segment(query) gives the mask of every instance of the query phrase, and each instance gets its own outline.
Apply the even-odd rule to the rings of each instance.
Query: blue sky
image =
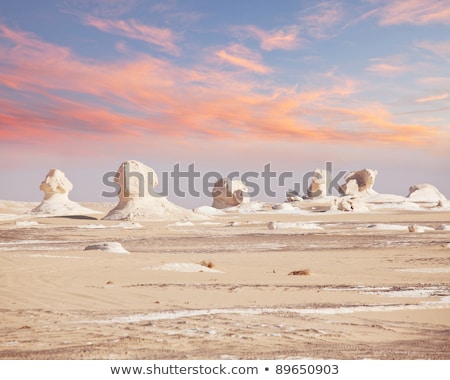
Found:
[[[76,200],[101,200],[103,173],[116,169],[125,159],[139,159],[159,172],[170,171],[178,161],[185,167],[193,162],[201,172],[214,170],[226,174],[234,170],[262,170],[269,161],[276,171],[292,171],[299,176],[331,160],[336,170],[377,169],[379,173],[375,187],[377,191],[407,195],[410,184],[433,183],[450,198],[449,163],[450,121],[450,4],[447,0],[273,1],[232,1],[56,0],[1,2],[0,8],[0,150],[2,177],[0,199],[40,200],[39,184],[51,166],[63,170],[74,183],[72,198]],[[189,206],[204,203],[209,200],[171,199],[177,203]]]

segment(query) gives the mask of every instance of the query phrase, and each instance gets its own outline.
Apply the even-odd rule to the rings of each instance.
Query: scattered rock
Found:
[[[303,201],[303,199],[299,194],[297,191],[291,189],[287,191],[286,194],[287,201],[290,202]]]
[[[328,172],[324,169],[315,169],[313,172],[313,176],[310,184],[308,188],[307,193],[308,197],[313,198],[319,198],[327,196],[327,180]]]
[[[324,229],[320,226],[314,223],[289,222],[269,222],[268,225],[268,229],[272,230],[283,229],[302,229],[309,230],[313,229],[318,230],[322,230]]]
[[[214,186],[212,193],[214,199],[213,202],[212,207],[218,209],[222,209],[241,205],[242,204],[249,203],[250,199],[248,195],[248,188],[240,180],[236,179],[222,178],[217,181]]]
[[[97,250],[109,252],[116,253],[128,254],[129,253],[120,243],[116,242],[103,242],[101,243],[97,243],[88,245],[84,250],[86,251],[89,250]]]
[[[409,201],[416,202],[435,203],[442,205],[439,207],[443,207],[443,205],[447,200],[445,196],[434,186],[430,184],[421,184],[417,185],[414,185],[409,188],[409,193],[407,197]]]
[[[369,211],[369,208],[368,208],[363,200],[359,198],[349,197],[343,197],[345,198],[341,198],[337,199],[337,209],[341,211],[360,212],[364,212]]]
[[[308,269],[303,269],[301,270],[296,270],[289,273],[288,275],[303,276],[308,275],[310,274],[310,270]]]

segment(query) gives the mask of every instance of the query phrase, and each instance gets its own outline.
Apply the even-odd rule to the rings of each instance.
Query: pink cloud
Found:
[[[418,47],[429,51],[445,60],[450,62],[450,41],[437,42],[435,41],[420,41],[415,44]]]
[[[261,74],[266,74],[272,71],[269,67],[263,64],[261,56],[242,45],[237,44],[233,44],[224,49],[219,50],[215,53],[217,57],[226,62],[236,66],[241,67],[254,72]]]
[[[299,36],[299,26],[289,26],[268,31],[259,28],[253,25],[247,25],[249,26],[237,27],[232,28],[233,32],[239,35],[242,35],[258,39],[260,41],[260,45],[263,50],[270,51],[275,49],[288,50],[294,50],[301,46],[302,41]]]
[[[29,141],[34,139],[50,143],[58,139],[69,141],[73,136],[100,143],[132,141],[138,145],[150,140],[168,138],[174,143],[199,138],[203,140],[248,139],[270,141],[274,140],[325,141],[332,142],[337,139],[349,143],[360,143],[361,139],[369,143],[380,142],[424,143],[442,134],[440,130],[423,125],[395,123],[390,112],[380,106],[362,105],[357,101],[358,83],[350,78],[342,78],[331,72],[319,78],[311,78],[311,83],[303,88],[274,86],[269,79],[254,78],[253,72],[270,75],[270,69],[262,64],[259,56],[241,45],[233,45],[218,51],[217,59],[246,70],[220,70],[216,62],[203,62],[196,67],[184,68],[168,61],[141,54],[137,55],[130,54],[124,59],[113,62],[105,62],[77,57],[70,49],[43,42],[33,34],[15,31],[0,25],[0,52],[3,58],[0,64],[0,99],[0,135],[3,141]]]
[[[433,95],[425,97],[420,98],[416,100],[416,102],[421,103],[425,103],[434,101],[443,100],[447,99],[449,96],[448,92],[445,93],[437,95]]]
[[[385,2],[385,6],[379,8],[378,15],[379,16],[381,25],[395,25],[408,23],[411,24],[423,25],[436,23],[440,23],[450,25],[450,2],[447,0],[410,0],[406,1],[402,0],[390,0]]]
[[[133,39],[141,40],[158,47],[172,54],[176,55],[180,55],[180,49],[175,43],[179,38],[173,31],[167,28],[160,28],[142,24],[132,19],[126,21],[122,20],[101,19],[90,15],[84,17],[84,22],[85,24],[96,28],[104,32],[111,33]]]
[[[342,21],[344,16],[343,7],[341,3],[337,1],[324,1],[309,10],[307,14],[301,15],[299,19],[300,27],[313,37],[319,39],[327,38],[334,34],[334,28]]]
[[[411,70],[411,67],[404,63],[404,58],[401,56],[391,56],[393,57],[380,58],[376,58],[370,59],[373,63],[366,68],[365,70],[378,75],[385,76],[395,76],[403,74]]]

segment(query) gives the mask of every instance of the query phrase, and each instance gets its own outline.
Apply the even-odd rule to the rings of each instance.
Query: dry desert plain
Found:
[[[437,227],[450,222],[450,210],[384,210],[366,213],[324,212],[293,214],[273,211],[230,212],[189,221],[113,221],[100,219],[111,209],[109,204],[82,204],[101,213],[89,216],[43,217],[23,214],[36,205],[0,201],[0,359],[285,359],[289,358],[340,359],[450,359],[450,230]],[[87,245],[101,242],[119,242],[129,253],[84,249]],[[428,227],[423,233],[408,232],[407,226],[413,224]],[[288,228],[268,229],[269,222],[287,223]]]

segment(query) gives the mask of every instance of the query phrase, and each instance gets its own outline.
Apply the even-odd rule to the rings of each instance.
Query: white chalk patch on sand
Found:
[[[219,273],[223,273],[223,272],[215,269],[209,268],[205,266],[199,264],[191,263],[176,262],[174,263],[169,263],[157,266],[143,268],[143,270],[156,270],[163,271],[186,272],[198,272]]]
[[[193,210],[194,213],[205,215],[222,215],[226,213],[223,210],[214,208],[215,207],[207,206],[201,206]]]
[[[203,316],[220,315],[255,315],[279,313],[302,315],[329,315],[348,314],[360,312],[385,312],[411,310],[444,309],[450,307],[450,297],[442,297],[440,301],[430,302],[422,302],[418,304],[370,305],[346,307],[326,308],[319,308],[311,309],[307,308],[301,309],[277,308],[242,308],[220,309],[182,310],[142,314],[138,314],[102,320],[85,321],[80,323],[112,324],[117,323],[136,323],[149,321],[170,320]]]
[[[87,224],[85,225],[78,225],[77,227],[81,229],[104,229],[107,227],[101,224]]]
[[[114,225],[106,226],[102,224],[93,224],[79,225],[76,227],[83,229],[99,229],[112,228],[133,229],[143,228],[143,227],[140,223],[132,222],[122,222]]]
[[[292,229],[311,230],[323,230],[323,227],[319,226],[318,224],[312,223],[289,222],[288,222],[270,222],[267,227],[271,230],[286,229]]]
[[[435,268],[417,268],[403,269],[399,269],[396,271],[415,273],[450,273],[450,267],[439,267]]]
[[[121,222],[115,225],[112,225],[109,227],[114,228],[132,229],[136,229],[143,228],[143,225],[139,223],[135,222],[131,222],[125,221],[126,222]]]
[[[0,247],[3,246],[15,246],[39,244],[54,244],[73,243],[70,241],[58,241],[38,240],[23,240],[21,241],[20,241],[0,242]]]
[[[172,224],[167,225],[171,227],[173,226],[178,227],[190,227],[195,226],[194,223],[187,221],[185,222],[176,222]]]
[[[66,256],[42,254],[32,254],[27,257],[47,258],[67,259],[83,259],[83,257],[75,256]]]
[[[17,221],[15,224],[15,226],[20,227],[31,227],[38,226],[42,226],[44,225],[35,221],[31,221],[27,220],[28,221]]]
[[[129,253],[120,243],[116,242],[104,242],[100,243],[97,243],[89,245],[84,249],[85,251],[92,250],[97,250],[114,253],[127,254]]]
[[[0,214],[0,222],[1,220],[8,221],[6,220],[20,219],[24,217],[23,215],[11,214]]]
[[[38,246],[29,246],[9,247],[0,247],[0,251],[54,251],[69,250],[76,249],[74,248],[64,248],[52,246],[40,245]]]
[[[272,206],[273,213],[280,214],[306,214],[305,211],[304,211],[297,207],[292,206],[290,203],[282,203],[280,204],[276,204]]]
[[[393,224],[388,224],[380,223],[378,224],[372,224],[367,226],[368,229],[380,230],[393,231],[408,231],[408,226],[399,225]]]

